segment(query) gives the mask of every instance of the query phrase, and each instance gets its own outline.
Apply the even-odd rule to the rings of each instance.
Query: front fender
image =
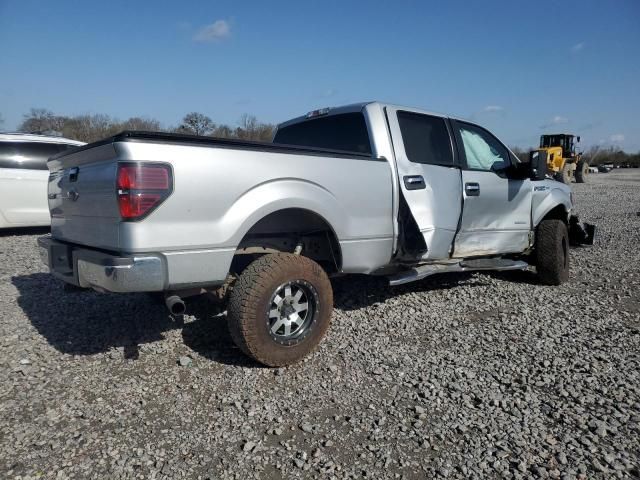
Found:
[[[534,185],[532,204],[532,223],[535,228],[549,212],[560,205],[562,205],[568,216],[572,209],[570,188],[558,182],[551,180],[547,180]]]

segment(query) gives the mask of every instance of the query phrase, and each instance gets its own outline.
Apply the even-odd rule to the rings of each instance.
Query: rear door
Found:
[[[508,178],[508,168],[514,160],[509,151],[498,139],[484,128],[466,122],[452,121],[452,123],[462,162],[463,208],[459,231],[455,240],[453,256],[459,258],[521,252],[528,247],[531,227],[531,206],[532,196],[530,180]]]
[[[448,121],[443,117],[407,110],[388,107],[386,111],[395,153],[401,192],[423,238],[427,249],[420,255],[424,259],[443,259],[449,257],[461,212],[462,197],[461,176],[456,160],[456,155]]]

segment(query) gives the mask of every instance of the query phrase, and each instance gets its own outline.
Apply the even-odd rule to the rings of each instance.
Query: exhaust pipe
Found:
[[[169,295],[165,297],[165,302],[166,306],[172,315],[181,316],[185,314],[186,308],[185,304],[181,297],[177,295]]]

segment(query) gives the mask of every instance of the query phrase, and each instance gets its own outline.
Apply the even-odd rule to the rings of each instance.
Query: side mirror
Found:
[[[531,151],[529,159],[529,178],[532,180],[543,180],[546,178],[547,170],[547,151]]]
[[[503,171],[507,178],[515,180],[523,180],[529,178],[529,165],[528,161],[524,161],[514,155],[510,155],[510,165],[506,168]]]
[[[577,136],[577,142],[580,142],[580,136]]]

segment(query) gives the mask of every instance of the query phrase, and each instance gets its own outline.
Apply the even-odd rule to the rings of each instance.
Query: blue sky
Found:
[[[592,144],[615,145],[632,152],[640,149],[640,0],[431,2],[407,1],[311,1],[307,2],[171,1],[140,2],[112,0],[108,2],[0,0],[0,113],[5,131],[14,129],[31,107],[47,108],[59,114],[105,113],[122,119],[136,115],[158,118],[165,126],[176,125],[187,111],[201,111],[217,122],[235,124],[245,111],[266,122],[278,122],[315,108],[375,99],[424,108],[474,120],[490,128],[509,145],[533,146],[542,132],[569,131],[582,135],[584,147]]]

